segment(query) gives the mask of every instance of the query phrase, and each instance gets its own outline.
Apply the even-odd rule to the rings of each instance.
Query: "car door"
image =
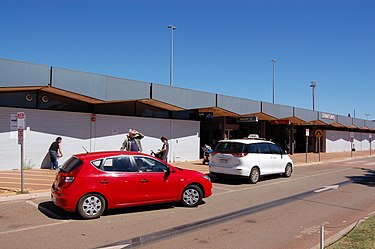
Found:
[[[273,156],[273,173],[280,173],[284,171],[285,166],[283,158],[283,154],[282,149],[278,146],[274,144],[270,144],[270,146]]]
[[[129,156],[120,156],[114,157],[105,158],[102,163],[100,167],[100,173],[98,174],[98,178],[99,184],[103,185],[103,191],[110,204],[117,206],[123,206],[144,201],[144,193],[142,192],[141,185],[137,169],[133,165],[130,160]]]
[[[259,164],[261,175],[267,174],[271,174],[273,171],[273,166],[274,156],[271,151],[270,144],[268,143],[257,143],[259,154],[258,153],[259,160]]]
[[[140,179],[142,192],[145,194],[144,199],[149,202],[168,201],[173,200],[177,200],[179,197],[179,185],[180,180],[177,173],[169,170],[169,166],[162,162],[153,158],[144,156],[133,156],[134,161],[138,168],[139,172]]]

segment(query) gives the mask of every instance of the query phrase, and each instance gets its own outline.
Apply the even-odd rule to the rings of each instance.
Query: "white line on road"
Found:
[[[333,185],[329,186],[324,186],[323,188],[313,191],[316,193],[318,193],[332,189],[338,189],[339,187],[339,185]]]
[[[297,180],[300,180],[313,177],[329,174],[335,173],[343,171],[351,170],[353,169],[344,168],[346,169],[343,169],[331,171],[306,176],[282,181],[269,183],[267,184],[252,186],[243,188],[236,190],[231,190],[226,192],[218,193],[214,195],[211,197],[209,198],[213,198],[216,196],[234,192],[237,192],[250,189],[263,187],[280,184]]]
[[[30,201],[26,201],[26,203],[31,205],[35,207],[39,210],[48,215],[49,216],[54,217],[58,219],[59,219],[60,222],[62,222],[63,217],[60,216],[46,208],[42,206],[40,206],[36,203],[33,203],[35,202],[28,200]]]
[[[105,247],[101,247],[97,249],[119,249],[130,246],[130,244],[122,244],[124,245],[120,245]]]
[[[71,221],[73,220],[63,220],[63,221],[56,223],[47,224],[43,225],[29,227],[18,229],[6,231],[0,232],[0,235],[13,233],[27,231],[27,230],[31,230],[41,228],[52,226],[59,225],[63,223],[73,222]]]
[[[363,165],[368,166],[374,166],[375,164],[375,162],[369,162],[371,163],[366,163]]]

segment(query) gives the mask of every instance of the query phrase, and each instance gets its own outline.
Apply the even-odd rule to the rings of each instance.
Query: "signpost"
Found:
[[[370,157],[371,155],[371,146],[372,140],[371,142],[372,138],[372,134],[369,134],[370,150]]]
[[[309,129],[306,129],[306,154],[305,161],[307,164],[307,160],[308,146],[308,138],[310,133],[308,132],[310,132]]]
[[[17,118],[18,137],[18,144],[20,144],[21,148],[21,193],[25,192],[24,191],[24,171],[23,173],[24,167],[24,146],[23,148],[24,141],[24,137],[25,119],[25,113],[23,112],[18,112],[16,116]]]
[[[350,132],[350,137],[351,147],[350,152],[351,150],[351,158],[353,155],[353,148],[354,150],[353,146],[354,134],[354,132]]]
[[[315,131],[315,135],[318,139],[318,147],[319,159],[319,163],[321,159],[320,152],[320,139],[323,135],[323,131],[319,129]]]

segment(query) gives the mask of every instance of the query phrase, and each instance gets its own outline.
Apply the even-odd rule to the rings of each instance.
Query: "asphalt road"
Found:
[[[319,230],[321,225],[325,225],[325,238],[330,237],[362,218],[375,211],[375,158],[367,158],[332,162],[314,165],[296,167],[291,178],[269,177],[263,179],[255,185],[233,179],[217,182],[214,178],[214,195],[206,199],[205,203],[196,208],[187,208],[172,204],[122,209],[112,211],[96,220],[80,220],[76,215],[58,210],[48,198],[0,203],[0,248],[127,248],[131,247],[152,248],[267,248],[312,248],[319,244]]]

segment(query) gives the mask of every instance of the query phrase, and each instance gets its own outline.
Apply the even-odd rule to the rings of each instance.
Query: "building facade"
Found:
[[[20,151],[14,117],[17,112],[24,112],[26,117],[24,136],[24,162],[27,167],[42,167],[49,145],[58,136],[63,137],[63,147],[64,157],[60,159],[61,164],[73,154],[86,151],[119,150],[125,135],[129,129],[137,129],[146,136],[142,141],[145,154],[161,147],[160,136],[169,137],[170,151],[168,158],[172,162],[177,161],[196,160],[200,158],[202,152],[200,148],[205,144],[215,145],[218,140],[226,138],[242,138],[254,133],[273,141],[292,153],[309,152],[325,152],[359,150],[370,150],[375,144],[371,139],[375,133],[375,122],[322,112],[217,94],[101,75],[4,59],[0,59],[0,155],[0,169],[20,168]]]

